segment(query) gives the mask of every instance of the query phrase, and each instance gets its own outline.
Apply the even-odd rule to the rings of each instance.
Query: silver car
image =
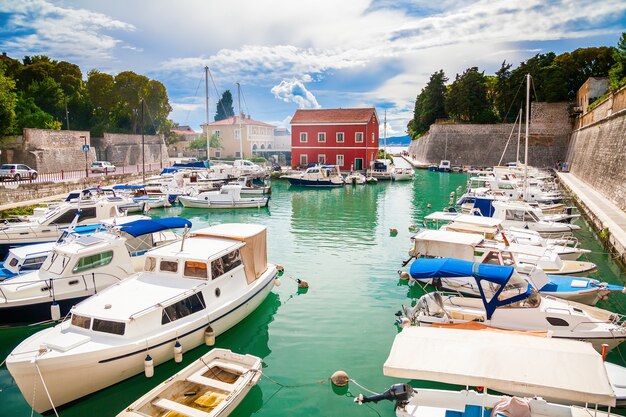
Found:
[[[94,161],[92,164],[91,168],[91,172],[94,173],[98,172],[103,173],[108,172],[106,173],[114,172],[116,171],[116,167],[114,165],[109,162],[105,161]]]
[[[0,168],[0,180],[12,180],[19,181],[23,179],[36,179],[38,175],[37,171],[24,164],[3,164]]]

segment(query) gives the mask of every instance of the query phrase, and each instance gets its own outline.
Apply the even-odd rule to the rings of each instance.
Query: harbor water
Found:
[[[410,225],[421,226],[424,215],[447,206],[452,191],[465,186],[468,175],[417,171],[413,182],[381,182],[372,185],[327,189],[291,188],[287,182],[274,181],[269,208],[219,211],[176,207],[152,210],[149,214],[154,217],[180,216],[192,221],[194,229],[229,222],[260,223],[268,227],[268,259],[285,267],[281,286],[277,287],[256,311],[232,329],[217,338],[216,346],[263,358],[263,376],[231,416],[394,416],[394,408],[391,402],[358,406],[353,401],[356,395],[369,393],[359,385],[379,393],[400,380],[382,376],[382,367],[398,329],[393,315],[403,305],[414,304],[422,293],[421,288],[410,286],[397,275],[403,261],[408,258]],[[172,361],[157,367],[153,378],[138,375],[59,409],[60,416],[114,416],[144,393],[205,353],[210,348],[201,346],[185,354],[181,365]],[[599,269],[592,276],[611,283],[625,285],[626,277],[605,252],[596,235],[583,220],[575,222],[582,226],[579,237],[582,246],[593,251],[583,259],[596,263]],[[32,412],[4,365],[0,370],[0,416],[27,416]],[[20,341],[41,328],[23,327],[0,331],[0,355],[4,358]],[[598,307],[626,314],[626,294],[613,294],[609,300],[600,302]],[[347,388],[334,388],[327,378],[336,370],[345,370],[353,380]],[[626,345],[609,353],[608,360],[625,366]],[[297,288],[296,278],[305,279],[311,285],[308,290]],[[524,358],[511,358],[513,366],[524,366]],[[422,381],[412,381],[415,386],[436,386]],[[54,384],[54,376],[46,376],[46,383]],[[445,361],[445,357],[423,359]]]

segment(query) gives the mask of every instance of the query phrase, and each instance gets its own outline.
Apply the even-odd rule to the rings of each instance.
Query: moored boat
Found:
[[[269,196],[255,197],[241,197],[242,187],[240,184],[228,184],[221,187],[220,191],[208,191],[200,193],[194,196],[179,196],[179,201],[184,207],[212,209],[254,208],[267,207],[270,198]]]
[[[309,187],[329,188],[330,187],[340,187],[344,185],[344,180],[337,165],[316,165],[306,169],[304,172],[297,172],[281,176],[280,178],[288,180],[291,185]]]
[[[198,417],[228,416],[237,406],[246,395],[252,386],[256,384],[261,375],[262,360],[255,356],[238,354],[226,349],[215,348],[210,351],[188,366],[166,380],[134,402],[123,411],[119,413],[117,417],[157,417],[174,413],[180,415]]]

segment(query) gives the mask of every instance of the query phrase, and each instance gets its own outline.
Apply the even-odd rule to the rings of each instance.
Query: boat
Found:
[[[364,185],[368,183],[367,178],[362,174],[358,172],[352,172],[346,176],[344,180],[345,184],[358,185]]]
[[[615,364],[610,362],[605,362],[606,370],[612,387],[616,395],[617,407],[626,407],[626,368]]]
[[[140,218],[121,224],[111,224],[103,230],[87,235],[70,234],[52,248],[48,254],[40,269],[13,277],[0,283],[0,326],[10,326],[43,322],[51,319],[58,320],[65,316],[76,303],[126,278],[135,272],[143,270],[146,251],[164,244],[179,239],[170,229],[177,228],[191,227],[191,222],[178,218],[167,218],[156,220]]]
[[[178,196],[179,202],[185,207],[194,208],[217,209],[250,208],[254,208],[267,207],[269,202],[270,196],[254,197],[241,197],[242,187],[240,184],[228,184],[221,187],[220,191],[210,191],[202,192],[194,196]]]
[[[54,207],[48,208],[23,221],[0,225],[0,255],[5,255],[10,247],[25,245],[29,244],[56,241],[67,227],[77,218],[76,225],[87,225],[98,224],[101,220],[116,217],[121,217],[125,215],[118,207],[130,201],[119,197],[100,196],[88,199],[64,202]]]
[[[394,168],[393,164],[387,159],[379,159],[370,162],[370,169],[366,171],[367,176],[370,176],[379,180],[391,180],[391,174]]]
[[[176,354],[186,352],[204,343],[213,344],[214,338],[236,325],[257,308],[270,292],[277,276],[277,267],[267,262],[266,226],[251,224],[222,224],[192,232],[182,240],[159,247],[146,253],[145,271],[137,273],[101,291],[73,307],[67,320],[32,335],[17,346],[6,359],[7,367],[27,402],[37,412],[41,413],[109,386],[172,359]]]
[[[280,178],[288,180],[291,185],[309,187],[317,187],[321,188],[336,187],[340,187],[344,185],[344,180],[337,165],[316,165],[315,166],[309,167],[303,172],[297,172],[281,176]]]
[[[441,160],[438,166],[438,171],[441,172],[450,172],[451,168],[451,164],[449,160]]]
[[[16,276],[34,271],[39,269],[47,257],[49,253],[56,244],[56,241],[16,247],[9,249],[6,259],[0,263],[0,282],[12,278]]]
[[[262,195],[271,194],[271,185],[267,184],[259,185],[254,184],[254,180],[252,178],[244,177],[240,177],[234,181],[230,181],[229,184],[237,184],[241,185],[241,194],[248,195]]]
[[[433,172],[437,172],[438,170],[438,165],[436,164],[429,164],[428,167],[428,171]]]
[[[609,350],[626,340],[626,329],[623,315],[578,303],[549,296],[541,296],[531,284],[516,277],[512,266],[489,265],[460,260],[443,258],[431,259],[421,258],[415,260],[411,267],[411,273],[422,278],[437,278],[472,277],[480,293],[480,298],[464,297],[457,294],[427,293],[421,297],[413,308],[403,308],[401,320],[424,326],[446,323],[462,323],[470,321],[476,321],[492,327],[513,330],[544,331],[552,331],[554,338],[588,340],[598,351],[602,351],[602,345],[606,343]]]
[[[396,337],[383,368],[383,375],[397,378],[429,381],[466,386],[460,391],[414,388],[408,384],[396,384],[384,393],[366,397],[359,395],[355,400],[358,404],[387,400],[396,401],[395,414],[400,417],[419,416],[475,416],[546,417],[587,416],[608,417],[616,403],[616,396],[609,382],[601,357],[589,344],[576,341],[545,338],[508,332],[480,331],[419,327],[404,328]],[[489,389],[515,396],[488,393]],[[599,411],[596,406],[608,406],[608,411]],[[595,408],[587,408],[587,404],[594,404]],[[571,405],[581,403],[585,406]]]
[[[262,360],[255,356],[238,354],[226,349],[215,348],[210,351],[148,392],[117,415],[117,417],[157,417],[165,415],[176,415],[200,417],[228,416],[248,393],[252,386],[256,385],[261,375]]]
[[[391,179],[394,181],[406,181],[413,180],[414,174],[414,172],[412,168],[411,168],[394,167],[391,173]]]

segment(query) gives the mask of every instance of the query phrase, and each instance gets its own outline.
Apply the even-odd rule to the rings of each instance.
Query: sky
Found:
[[[450,80],[467,68],[475,66],[492,75],[505,60],[515,66],[538,53],[560,53],[591,46],[616,46],[622,31],[626,31],[626,0],[581,1],[569,0],[414,0],[158,0],[0,0],[0,51],[20,61],[24,56],[44,55],[79,65],[85,78],[91,69],[112,74],[130,70],[162,82],[166,87],[172,109],[170,119],[199,131],[206,119],[204,69],[209,66],[209,114],[212,122],[217,100],[226,89],[233,94],[235,112],[241,111],[257,120],[287,128],[295,111],[300,108],[336,108],[375,107],[381,121],[381,137],[385,134],[382,123],[386,111],[388,137],[406,135],[406,124],[412,117],[415,98],[435,71],[442,69]],[[241,101],[237,98],[237,82],[241,87]]]

